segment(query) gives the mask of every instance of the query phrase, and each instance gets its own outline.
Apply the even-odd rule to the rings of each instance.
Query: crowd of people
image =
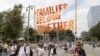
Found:
[[[22,37],[17,40],[19,41],[12,41],[9,43],[5,43],[0,45],[0,56],[2,56],[2,53],[4,53],[3,56],[5,56],[9,54],[10,52],[10,56],[30,56],[32,55],[31,51],[31,49],[30,45],[26,43],[24,38]],[[31,55],[30,55],[30,54],[31,54]]]
[[[10,43],[6,43],[6,41],[4,44],[0,44],[0,56],[2,56],[2,53],[4,53],[4,55],[3,56],[9,54],[11,55],[9,56],[35,56],[32,54],[37,53],[37,56],[45,56],[45,53],[48,52],[48,55],[46,56],[50,55],[48,56],[57,56],[59,51],[59,49],[63,49],[65,53],[69,53],[73,55],[71,56],[86,56],[85,50],[81,47],[84,46],[79,42],[76,43],[76,44],[69,42],[60,44],[51,42],[49,44],[41,42],[37,43],[37,48],[35,48],[35,49],[31,47],[31,44],[30,44],[24,40],[26,39],[22,37],[20,38],[16,41],[11,41]]]
[[[88,44],[94,48],[99,47],[100,47],[100,41],[98,42],[88,42]]]

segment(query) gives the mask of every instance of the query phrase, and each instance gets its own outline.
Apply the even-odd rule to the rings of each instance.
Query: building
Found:
[[[93,26],[97,24],[100,20],[100,4],[99,6],[95,6],[91,7],[88,13],[87,20],[88,18],[88,25],[89,29]]]

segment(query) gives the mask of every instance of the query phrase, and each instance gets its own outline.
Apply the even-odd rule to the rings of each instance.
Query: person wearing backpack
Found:
[[[16,42],[14,40],[12,44],[10,47],[10,56],[18,56],[16,55],[17,47]]]
[[[37,52],[37,56],[44,56],[45,51],[43,47],[43,45],[38,45]]]
[[[53,52],[52,56],[58,55],[57,54],[57,50],[55,46],[55,44],[53,48]]]
[[[2,56],[2,53],[3,49],[2,45],[0,45],[0,56]]]
[[[74,51],[74,56],[86,56],[85,50],[83,49],[81,44],[82,43],[78,42],[76,43],[76,47]]]
[[[18,54],[18,56],[33,56],[33,53],[31,48],[30,45],[25,42],[25,38],[21,37],[18,39],[18,42],[20,46],[18,49],[19,49]]]
[[[64,46],[65,53],[68,52],[68,47],[66,43]]]

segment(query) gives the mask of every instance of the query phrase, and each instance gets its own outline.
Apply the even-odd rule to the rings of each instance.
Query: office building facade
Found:
[[[89,29],[94,26],[99,22],[100,22],[100,6],[93,6],[95,7],[91,7],[88,13],[87,20],[88,18],[88,27]]]

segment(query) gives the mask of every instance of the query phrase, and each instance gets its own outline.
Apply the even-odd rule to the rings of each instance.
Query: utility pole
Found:
[[[29,29],[30,17],[30,9],[31,11],[33,7],[29,5],[26,9],[27,12],[28,10],[28,22],[27,33],[27,43],[29,39]]]

